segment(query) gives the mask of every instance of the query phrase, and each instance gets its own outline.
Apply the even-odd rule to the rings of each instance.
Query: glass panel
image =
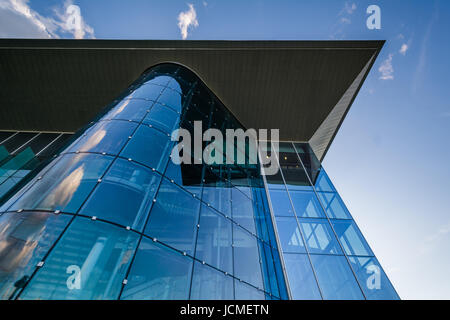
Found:
[[[316,190],[320,192],[336,192],[335,188],[334,187],[329,178],[323,169],[320,170],[315,186]]]
[[[194,251],[195,237],[197,228],[200,202],[190,194],[181,189],[174,184],[163,179],[153,207],[151,211],[149,220],[145,229],[145,234],[157,239],[162,242],[187,253],[193,255]]]
[[[304,253],[306,252],[300,231],[297,222],[295,218],[287,217],[277,217],[276,222],[278,230],[279,237],[283,251],[283,252]]]
[[[265,296],[264,292],[260,291],[253,287],[240,281],[235,279],[234,281],[235,287],[235,299],[238,300],[265,300]]]
[[[43,267],[38,271],[24,291],[20,298],[26,299],[117,299],[119,295],[126,272],[139,238],[137,234],[109,224],[80,217],[77,217],[70,226],[47,258]]]
[[[305,239],[308,249],[310,253],[331,254],[342,254],[342,250],[341,250],[334,234],[327,220],[311,219],[300,219],[301,230]]]
[[[145,84],[152,84],[156,85],[165,86],[173,79],[171,76],[159,75],[155,77],[152,73],[151,78],[145,80]]]
[[[147,85],[143,85],[134,90],[131,94],[126,97],[129,98],[140,98],[154,100],[156,101],[159,96],[161,92],[164,88],[158,85],[149,84]]]
[[[272,207],[275,216],[283,216],[294,217],[294,213],[291,204],[288,194],[285,189],[283,190],[274,190],[270,189],[269,192]]]
[[[149,211],[161,178],[159,175],[144,167],[122,159],[117,159],[113,164],[103,179],[80,212],[81,213],[90,216],[94,216],[126,226],[130,226],[135,230],[142,231],[142,229]]]
[[[263,288],[261,268],[260,258],[257,239],[236,225],[233,225],[233,243],[234,265],[234,272],[236,277],[249,283],[259,288]]]
[[[232,216],[234,221],[242,226],[252,233],[256,234],[254,211],[253,202],[249,198],[236,188],[232,188]]]
[[[332,221],[333,226],[336,233],[342,246],[347,255],[368,256],[372,256],[373,253],[366,242],[362,235],[359,231],[354,222],[350,221]]]
[[[372,300],[395,300],[400,299],[394,288],[378,262],[375,258],[363,257],[350,257],[349,259],[367,299]]]
[[[38,212],[24,212],[20,213],[5,213],[0,218],[0,299],[5,300],[14,297],[23,287],[35,269],[36,265],[45,255],[64,229],[71,217],[67,215],[60,215]]]
[[[30,140],[38,134],[35,133],[19,132],[19,133],[7,140],[6,142],[2,143],[2,147],[4,147],[8,153],[12,153]]]
[[[191,165],[187,164],[175,165],[170,159],[165,172],[165,176],[170,179],[175,181],[177,184],[181,186],[186,190],[196,195],[200,199],[202,195],[202,172],[201,165]]]
[[[96,184],[98,179],[102,177],[103,174],[112,160],[112,157],[88,154],[80,154],[76,155],[70,154],[64,156],[38,181],[13,205],[13,210],[23,209],[60,210],[66,212],[76,213],[79,208]]]
[[[301,254],[284,254],[284,259],[292,297],[295,300],[318,300],[322,299],[314,274],[312,270],[310,262],[307,255]]]
[[[342,219],[351,219],[351,216],[339,195],[337,193],[319,192],[318,194],[319,198],[323,205],[329,218]]]
[[[161,94],[161,95],[158,100],[160,104],[169,106],[169,107],[178,112],[182,112],[182,98],[180,94],[175,91],[167,89]]]
[[[195,261],[190,299],[195,300],[230,300],[234,299],[233,284],[233,278],[208,266],[202,264]]]
[[[231,221],[218,214],[206,206],[204,204],[201,209],[200,220],[200,227],[198,232],[198,236],[196,248],[196,258],[209,264],[219,269],[232,274],[233,270],[232,249],[232,225]]]
[[[129,137],[133,132],[137,125],[136,123],[124,121],[113,120],[111,121],[103,121],[99,122],[92,127],[78,140],[67,149],[66,152],[73,152],[77,151],[84,152],[96,152],[100,153],[104,152],[109,154],[116,155],[119,153],[123,146],[129,139]]]
[[[134,160],[162,172],[166,163],[167,163],[171,145],[170,137],[163,133],[147,126],[141,125],[137,130],[130,141],[120,155]]]
[[[157,128],[167,133],[171,134],[172,132],[180,122],[180,115],[171,109],[165,106],[155,103],[151,109],[149,113],[143,121],[144,123],[152,125]]]
[[[297,217],[310,218],[325,218],[322,207],[317,199],[315,192],[295,191],[290,191],[290,194],[292,201]]]
[[[356,281],[348,263],[344,256],[316,255],[311,255],[312,263],[317,276],[320,288],[321,288],[324,299],[343,300],[348,300],[365,299]]]
[[[188,299],[190,282],[192,267],[192,259],[177,252],[161,245],[153,242],[149,239],[143,238],[136,255],[128,277],[128,281],[121,296],[121,299],[139,300],[181,300]]]
[[[140,122],[144,117],[150,109],[154,102],[138,99],[132,99],[130,100],[123,100],[109,112],[105,115],[104,119],[115,119],[130,120]]]

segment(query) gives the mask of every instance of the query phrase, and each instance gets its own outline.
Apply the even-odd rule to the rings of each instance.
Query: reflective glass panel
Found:
[[[182,112],[182,97],[180,94],[173,90],[165,89],[159,98],[158,101],[160,104],[168,106],[174,110],[178,112]]]
[[[311,266],[311,264],[306,254],[288,254],[284,254],[284,259],[292,297],[295,300],[320,300],[321,298],[320,292],[313,272]]]
[[[278,232],[279,237],[283,251],[283,252],[304,253],[306,252],[302,238],[296,219],[291,217],[277,217],[276,221]]]
[[[140,86],[136,89],[130,94],[126,97],[129,98],[139,98],[146,99],[155,100],[157,99],[164,88],[158,85],[148,84]]]
[[[260,291],[253,287],[247,284],[235,279],[234,281],[235,289],[235,299],[238,300],[265,300],[265,296],[264,292]]]
[[[47,258],[44,265],[33,278],[20,297],[22,299],[117,299],[119,295],[125,275],[138,241],[138,234],[109,224],[77,216]]]
[[[367,243],[353,221],[338,221],[334,220],[332,223],[335,231],[344,250],[347,255],[372,256],[373,254]]]
[[[180,119],[180,115],[173,110],[165,106],[155,103],[148,114],[143,121],[144,123],[152,125],[157,128],[167,133],[171,134],[174,129],[175,129],[179,123]]]
[[[145,229],[145,234],[157,239],[175,248],[193,255],[198,219],[200,202],[190,194],[165,179],[163,179],[157,195],[156,200],[150,213],[149,220]]]
[[[290,191],[291,198],[297,217],[310,218],[324,218],[325,216],[318,200],[315,193],[311,191],[312,192],[304,191]]]
[[[311,260],[318,279],[319,285],[321,289],[324,299],[336,300],[334,299],[343,300],[350,300],[365,299],[356,281],[348,263],[344,256],[320,255],[311,255]]]
[[[122,101],[109,112],[103,119],[115,119],[130,120],[139,122],[146,116],[147,112],[153,106],[153,102],[145,100],[139,99],[130,99]]]
[[[339,195],[339,194],[335,193],[323,192],[318,192],[318,196],[324,207],[329,218],[342,219],[352,219],[350,214]]]
[[[256,233],[254,211],[254,205],[251,199],[250,199],[243,193],[236,188],[232,188],[232,216],[234,221],[242,226],[252,233]]]
[[[190,299],[197,300],[232,300],[234,297],[233,282],[233,278],[206,265],[202,265],[200,262],[195,262],[191,290]]]
[[[135,230],[142,231],[143,226],[155,195],[161,176],[147,168],[123,159],[117,159],[113,164],[81,210],[80,213],[90,216],[96,216],[99,218],[126,226],[130,226]]]
[[[286,190],[276,190],[270,189],[269,192],[272,208],[275,216],[281,216],[294,217],[294,213],[291,204],[288,194]]]
[[[112,159],[112,157],[89,154],[69,154],[64,156],[39,180],[12,206],[13,210],[24,209],[59,210],[67,212],[76,213],[79,208],[96,184],[106,170]]]
[[[29,279],[37,264],[45,255],[64,229],[71,217],[67,215],[58,215],[40,212],[24,212],[20,213],[5,213],[0,218],[0,299],[5,300],[15,296]]]
[[[301,230],[310,253],[331,254],[342,254],[342,250],[341,250],[334,234],[327,220],[317,219],[300,219]]]
[[[128,281],[121,296],[121,299],[137,300],[181,300],[188,299],[193,260],[192,259],[166,247],[156,243],[149,239],[143,238],[141,242],[128,277]]]

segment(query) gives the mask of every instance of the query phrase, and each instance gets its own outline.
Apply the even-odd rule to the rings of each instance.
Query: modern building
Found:
[[[137,41],[93,40],[0,40],[0,286],[0,299],[399,299],[397,294],[322,166],[321,162],[383,45],[384,41]],[[245,164],[195,163],[176,164],[171,135],[175,129],[194,130],[195,121],[202,121],[203,129],[215,128],[224,133],[226,129],[280,129],[280,147],[269,143],[265,150],[276,155],[277,174],[261,175],[261,161],[254,165],[247,157]],[[237,146],[233,151],[247,156],[246,152]],[[194,159],[195,153],[186,149],[187,158]]]

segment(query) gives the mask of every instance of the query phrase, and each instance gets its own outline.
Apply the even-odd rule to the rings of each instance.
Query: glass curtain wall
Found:
[[[192,71],[173,64],[162,64],[148,70],[85,129],[47,166],[0,207],[0,298],[5,299],[287,299],[287,291],[264,185],[258,165],[176,164],[169,158],[175,142],[171,141],[172,130],[182,128],[193,133],[194,121],[202,121],[203,129],[216,128],[225,133],[226,128],[242,128],[240,124]],[[191,159],[195,153],[185,150]]]
[[[307,143],[279,143],[279,171],[277,175],[265,177],[275,220],[291,294],[293,299],[399,299],[397,294],[327,175]]]

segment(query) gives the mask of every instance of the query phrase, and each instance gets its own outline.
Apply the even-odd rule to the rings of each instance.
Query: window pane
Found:
[[[233,270],[232,267],[232,222],[204,205],[201,207],[200,226],[198,236],[196,250],[196,258],[209,264],[219,269],[227,272],[231,274]]]
[[[131,94],[126,97],[128,98],[141,98],[145,99],[156,100],[164,88],[158,85],[149,84],[147,85],[143,85],[134,90]]]
[[[354,222],[350,221],[333,221],[333,226],[336,233],[342,246],[347,255],[372,256],[373,254],[371,250],[362,235],[359,231]]]
[[[104,119],[117,119],[137,121],[137,122],[141,121],[150,109],[154,102],[145,100],[137,99],[123,100],[109,112],[105,115]]]
[[[5,213],[0,218],[0,299],[5,300],[14,296],[27,281],[35,269],[36,265],[45,255],[64,229],[71,217],[67,215],[58,215],[40,212],[24,212],[20,213]]]
[[[90,154],[79,154],[77,155],[69,154],[63,156],[42,178],[34,184],[32,188],[25,193],[23,197],[13,205],[13,210],[24,209],[60,210],[65,212],[76,213],[80,206],[85,200],[111,162],[112,158],[107,156],[94,155]]]
[[[149,220],[145,229],[145,233],[151,237],[156,238],[160,241],[173,247],[179,250],[184,251],[193,256],[194,251],[195,237],[197,228],[200,202],[190,194],[184,191],[174,184],[163,179],[153,207],[151,211]]]
[[[166,163],[167,163],[171,144],[170,137],[163,133],[147,126],[141,125],[131,139],[120,155],[134,160],[162,172]]]
[[[261,268],[260,258],[257,239],[236,225],[233,225],[233,234],[234,272],[236,277],[249,283],[259,288],[263,288]]]
[[[163,86],[166,86],[173,78],[170,76],[159,75],[155,77],[152,73],[151,78],[145,80],[145,84],[151,84]]]
[[[235,279],[234,281],[235,285],[235,299],[238,300],[265,300],[265,296],[264,292],[261,291],[240,281]]]
[[[355,272],[367,299],[372,300],[393,300],[400,299],[394,288],[378,262],[375,258],[363,257],[350,257],[349,260]]]
[[[301,254],[284,254],[284,258],[286,269],[287,276],[288,276],[291,293],[294,300],[320,300],[321,298],[320,292],[313,272],[311,266],[310,262],[307,255]]]
[[[324,207],[329,218],[342,219],[351,219],[351,216],[339,195],[336,193],[322,192],[318,192],[318,196]]]
[[[161,245],[153,242],[149,239],[143,238],[136,255],[128,278],[128,282],[121,296],[121,299],[138,300],[181,300],[188,299],[189,289],[192,267],[192,259],[177,252]]]
[[[208,266],[202,264],[198,262],[195,262],[190,299],[195,300],[230,300],[234,299],[233,284],[233,278]]]
[[[117,155],[123,146],[129,139],[129,137],[137,126],[137,124],[133,122],[114,120],[109,121],[103,121],[99,122],[87,130],[85,134],[72,144],[66,152],[73,152],[77,151],[84,152],[96,152],[100,153],[104,152],[110,154]]]
[[[176,128],[179,123],[180,119],[180,115],[173,110],[167,107],[168,106],[163,106],[157,103],[155,103],[148,114],[143,121],[144,123],[152,125],[157,128],[167,133],[171,134],[174,129]]]
[[[301,219],[300,224],[304,238],[310,253],[331,254],[342,254],[342,250],[341,250],[334,234],[327,220],[311,219]]]
[[[319,285],[322,291],[324,299],[353,300],[360,299],[364,299],[361,291],[354,277],[349,265],[344,256],[316,255],[311,255],[312,263],[318,279]]]
[[[250,199],[240,191],[236,188],[232,188],[232,216],[234,221],[242,226],[252,233],[256,233],[254,213],[254,209],[252,200]]]
[[[315,185],[316,190],[322,192],[336,192],[335,188],[334,187],[326,173],[323,169],[321,169],[317,178]]]
[[[165,176],[170,179],[175,181],[177,184],[181,186],[186,190],[196,195],[200,199],[202,195],[202,172],[201,165],[196,165],[182,164],[178,165],[174,164],[170,159],[165,172]]]
[[[298,217],[311,218],[321,218],[325,216],[318,200],[314,192],[296,191],[290,191],[290,194],[295,211]]]
[[[283,216],[294,217],[294,213],[292,207],[288,194],[286,190],[274,190],[270,189],[269,192],[270,197],[273,211],[275,216]]]
[[[135,230],[142,231],[143,226],[149,211],[161,178],[159,175],[144,167],[122,159],[117,159],[106,174],[103,179],[80,212],[89,216],[94,216],[126,226],[130,226]]]
[[[302,238],[297,222],[295,218],[287,217],[277,217],[276,221],[279,237],[283,251],[283,252],[304,253],[306,252],[303,242]]]
[[[46,260],[44,265],[33,278],[21,297],[23,299],[117,299],[119,295],[125,275],[138,241],[138,235],[134,233],[113,225],[80,217],[78,217],[72,223]]]
[[[158,101],[160,104],[168,106],[174,110],[180,112],[181,112],[182,108],[182,98],[180,94],[175,91],[169,89],[165,89],[159,98]]]

